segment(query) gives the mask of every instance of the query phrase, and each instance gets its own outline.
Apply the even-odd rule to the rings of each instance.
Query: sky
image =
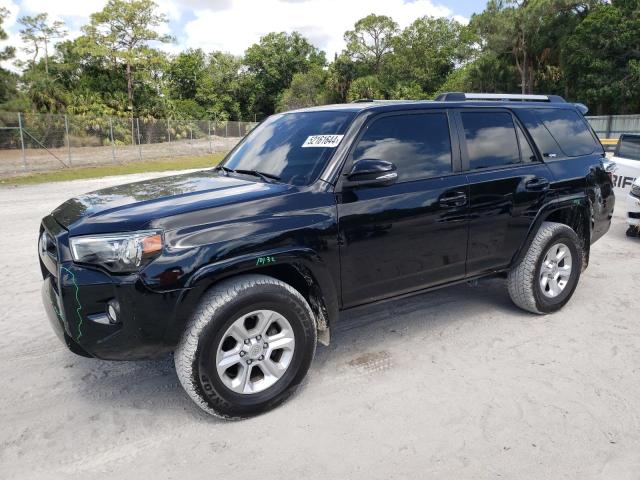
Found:
[[[272,31],[298,31],[308,38],[313,44],[326,52],[328,60],[344,48],[343,33],[352,27],[356,21],[370,13],[392,16],[403,28],[420,16],[428,15],[453,18],[465,23],[472,14],[483,10],[487,0],[468,0],[464,1],[446,0],[156,0],[159,11],[165,14],[169,20],[164,32],[170,34],[175,38],[175,42],[160,47],[170,53],[177,53],[188,48],[201,48],[205,51],[220,50],[240,55],[252,44],[258,42],[261,36]],[[18,47],[18,57],[24,59],[19,34],[20,27],[17,20],[20,16],[48,12],[50,19],[65,21],[71,38],[79,36],[81,26],[88,23],[90,13],[101,10],[107,0],[0,0],[0,6],[6,7],[11,13],[4,26],[10,36],[8,41],[0,42],[0,46],[8,44]],[[10,64],[4,63],[5,67],[16,69]]]

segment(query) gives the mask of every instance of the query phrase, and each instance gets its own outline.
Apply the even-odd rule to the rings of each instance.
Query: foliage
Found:
[[[247,67],[254,89],[254,95],[251,99],[254,112],[262,115],[274,113],[278,102],[278,98],[291,83],[296,73],[304,73],[315,67],[323,67],[326,63],[325,54],[310,43],[296,31],[291,34],[281,33],[271,33],[261,38],[259,43],[252,46],[245,52],[244,63]]]
[[[640,7],[637,2],[621,1],[614,1],[610,4],[601,5],[596,8],[582,21],[568,38],[562,53],[564,69],[571,80],[572,95],[595,107],[597,113],[637,113],[640,109]]]
[[[347,45],[346,50],[352,59],[362,63],[371,69],[371,73],[379,73],[382,67],[384,59],[393,51],[393,40],[398,32],[398,24],[390,17],[371,14],[357,21],[353,30],[347,31],[344,35],[344,39]]]
[[[116,68],[122,63],[125,67],[125,74],[127,86],[128,109],[133,115],[134,111],[134,79],[137,69],[143,70],[153,59],[153,53],[148,44],[152,41],[167,42],[171,41],[171,37],[158,33],[156,29],[167,22],[166,15],[156,13],[157,5],[151,0],[109,0],[103,10],[91,15],[90,24],[83,28],[85,37],[81,43],[83,50],[92,55],[104,59]]]
[[[189,133],[187,119],[228,120],[260,120],[276,111],[363,98],[424,99],[443,91],[522,92],[555,93],[586,104],[598,113],[637,113],[640,108],[640,13],[638,0],[489,0],[484,11],[473,16],[467,26],[447,18],[421,17],[402,29],[391,17],[370,14],[359,20],[344,34],[345,49],[327,63],[324,53],[298,32],[267,33],[242,56],[192,49],[171,56],[156,46],[172,39],[160,33],[167,21],[152,0],[108,0],[103,10],[92,15],[81,36],[72,40],[64,39],[64,24],[50,21],[46,13],[20,18],[21,34],[31,55],[20,76],[0,68],[0,108],[6,110],[77,114],[92,120],[93,136],[106,128],[103,117],[121,118],[124,126],[130,117],[175,119],[175,136]],[[0,7],[0,40],[8,37],[1,24],[9,12]],[[12,59],[15,50],[9,46],[0,52],[0,60]],[[123,126],[121,134],[124,142],[130,129]]]
[[[323,69],[317,67],[305,73],[296,73],[293,77],[290,87],[284,91],[279,101],[278,107],[278,111],[283,111],[314,106],[328,103],[327,98],[327,92],[325,86],[327,74]]]
[[[22,17],[17,21],[24,27],[20,31],[21,38],[27,45],[25,51],[33,56],[32,64],[35,64],[40,52],[41,47],[44,50],[45,72],[48,76],[49,70],[49,47],[52,40],[63,38],[68,34],[64,27],[64,22],[56,21],[49,23],[47,13],[41,13],[34,16],[26,16]]]
[[[6,102],[16,93],[16,75],[3,68],[0,68],[0,103]],[[0,7],[0,40],[4,40],[8,39],[8,35],[4,29],[3,26],[4,21],[9,14],[9,10],[4,7]],[[1,50],[0,51],[0,61],[4,61],[11,60],[15,54],[15,48],[11,46],[8,46]]]
[[[375,75],[371,75],[364,77],[359,77],[352,82],[347,93],[347,101],[353,101],[361,99],[379,99],[383,97],[383,92],[382,94],[383,87],[381,81]]]
[[[461,61],[468,58],[471,47],[470,36],[467,32],[467,28],[454,20],[443,18],[423,17],[416,20],[398,35],[392,39],[393,54],[390,58],[386,73],[388,85],[409,78],[413,85],[419,86],[420,92],[414,89],[418,97],[424,94],[433,94],[443,83],[447,77]]]

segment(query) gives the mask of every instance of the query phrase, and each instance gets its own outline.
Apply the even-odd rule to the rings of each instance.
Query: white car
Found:
[[[617,167],[613,176],[613,181],[616,193],[629,192],[633,183],[640,175],[640,135],[636,134],[624,134],[620,136],[614,155],[609,159],[615,163]]]
[[[635,237],[640,236],[640,176],[632,184],[628,198],[628,218],[629,228],[627,231],[627,235]]]

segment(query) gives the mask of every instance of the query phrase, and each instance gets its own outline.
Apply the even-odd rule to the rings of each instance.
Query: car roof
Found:
[[[492,108],[551,108],[576,109],[575,105],[571,103],[563,102],[507,101],[443,101],[421,100],[376,100],[372,101],[358,101],[353,103],[324,105],[288,111],[287,113],[341,111],[355,112],[372,111],[380,112],[406,110],[430,109],[443,108],[464,108],[469,107]]]

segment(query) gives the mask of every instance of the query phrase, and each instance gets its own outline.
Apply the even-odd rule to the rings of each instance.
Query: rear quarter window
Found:
[[[535,112],[540,121],[556,141],[562,152],[566,156],[573,157],[591,154],[602,149],[596,141],[588,127],[586,122],[575,110],[561,109],[536,109]]]

